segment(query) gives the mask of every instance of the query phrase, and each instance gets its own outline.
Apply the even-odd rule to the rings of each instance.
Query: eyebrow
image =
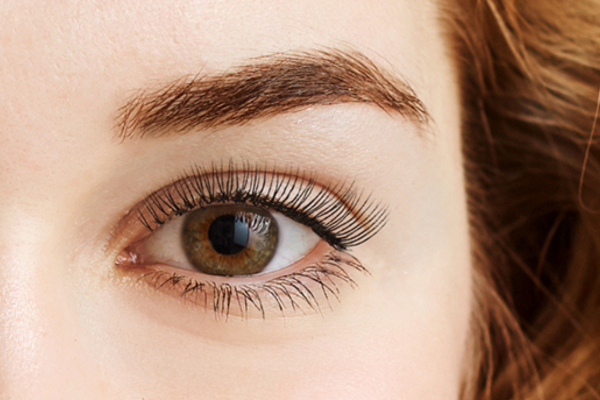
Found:
[[[343,103],[362,103],[374,105],[389,113],[395,112],[425,126],[431,119],[424,104],[406,81],[378,66],[365,55],[356,50],[327,49],[298,52],[277,53],[252,59],[247,63],[231,68],[220,73],[188,76],[154,89],[139,90],[120,107],[116,123],[121,139],[164,136],[175,133],[180,134],[197,129],[206,129],[245,124],[260,118],[269,118],[279,114],[304,109],[316,105],[331,105]]]

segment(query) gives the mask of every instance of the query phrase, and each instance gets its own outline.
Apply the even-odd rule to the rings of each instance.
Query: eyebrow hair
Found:
[[[252,59],[247,63],[218,73],[186,77],[156,89],[142,90],[127,100],[119,110],[117,125],[121,139],[162,136],[173,133],[184,133],[196,129],[205,129],[244,124],[260,118],[266,118],[315,105],[330,105],[344,103],[364,103],[374,105],[389,113],[396,112],[423,125],[432,120],[425,106],[407,82],[379,67],[364,54],[353,50],[329,49],[298,52],[277,53]]]

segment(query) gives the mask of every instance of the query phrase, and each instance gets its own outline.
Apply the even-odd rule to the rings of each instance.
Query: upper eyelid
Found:
[[[309,221],[307,217],[291,218],[301,223],[314,222],[317,226],[313,230],[337,248],[344,249],[363,243],[372,237],[383,228],[387,220],[387,208],[372,200],[370,196],[363,197],[355,188],[353,183],[348,184],[344,181],[323,186],[319,184],[313,174],[302,173],[299,169],[287,168],[283,169],[262,167],[253,168],[246,162],[239,169],[231,162],[226,166],[213,164],[211,168],[194,167],[190,173],[180,176],[178,180],[151,194],[135,208],[141,223],[152,231],[152,223],[147,219],[152,219],[157,226],[194,208],[225,201],[242,203],[247,202],[287,214],[299,209],[307,210],[313,212]],[[336,240],[336,235],[327,235],[332,229],[336,229],[343,240]]]

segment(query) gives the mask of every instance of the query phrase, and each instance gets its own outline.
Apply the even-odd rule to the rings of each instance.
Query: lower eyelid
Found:
[[[318,313],[343,300],[343,289],[358,287],[353,276],[357,273],[369,273],[358,259],[343,251],[335,250],[323,242],[315,248],[320,253],[320,257],[314,256],[308,260],[304,259],[290,267],[273,273],[259,274],[251,277],[231,278],[210,276],[161,265],[139,265],[127,264],[119,265],[125,273],[137,275],[139,283],[144,283],[166,295],[177,298],[186,303],[196,306],[203,311],[214,312],[216,319],[226,319],[230,316],[244,318],[267,318]],[[325,246],[330,249],[323,253]]]

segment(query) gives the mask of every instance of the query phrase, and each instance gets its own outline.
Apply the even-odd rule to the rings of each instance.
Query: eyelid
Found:
[[[293,169],[261,168],[251,168],[246,162],[240,170],[232,162],[226,167],[213,164],[210,170],[195,166],[191,173],[183,175],[179,180],[153,193],[135,208],[134,212],[139,220],[148,230],[152,231],[169,220],[182,215],[194,209],[213,204],[234,203],[254,205],[279,212],[298,222],[306,225],[336,249],[344,250],[367,241],[383,228],[387,219],[387,208],[372,200],[370,195],[365,197],[355,190],[354,184],[348,184],[344,181],[323,186],[319,184],[313,174],[305,174]]]

